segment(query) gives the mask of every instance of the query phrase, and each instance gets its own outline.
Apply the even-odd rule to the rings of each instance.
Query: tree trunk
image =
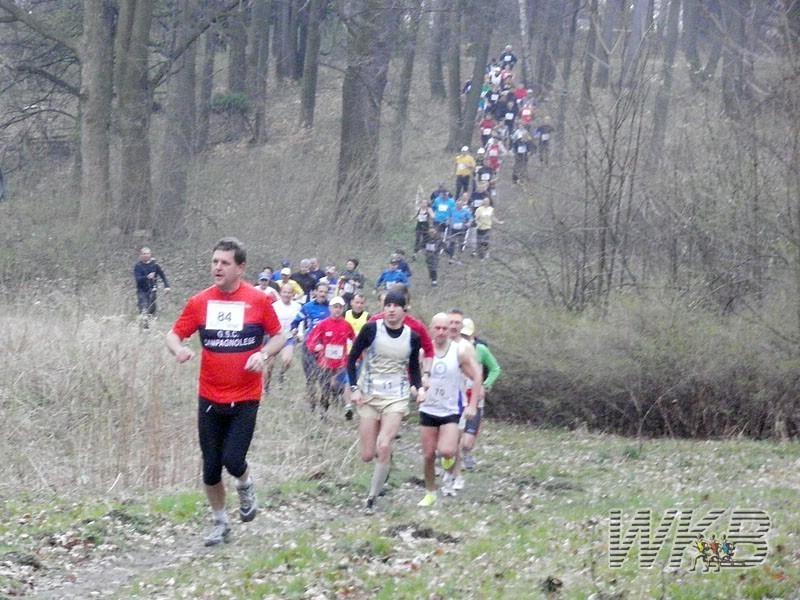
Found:
[[[397,109],[392,131],[392,147],[396,149],[397,155],[401,155],[404,141],[404,131],[408,121],[409,100],[413,78],[413,73],[421,13],[422,0],[412,0],[408,13],[406,34],[402,48],[402,66],[398,78],[398,91],[396,103]]]
[[[238,94],[247,94],[247,59],[246,55],[247,41],[247,32],[244,22],[244,16],[241,10],[232,11],[225,19],[225,37],[228,49],[228,92]]]
[[[666,43],[662,68],[661,83],[656,96],[653,114],[653,140],[650,151],[650,164],[655,167],[661,163],[667,124],[674,65],[678,47],[681,1],[677,0],[671,0],[669,4],[666,28]]]
[[[149,36],[152,19],[152,0],[126,0],[120,5],[119,31],[116,47],[118,75],[114,78],[117,82],[118,113],[116,126],[119,137],[120,179],[116,201],[119,208],[116,217],[117,223],[125,233],[143,229],[149,229],[152,223],[152,203],[151,198],[149,128],[152,105],[152,96],[147,77]]]
[[[219,46],[219,38],[217,33],[213,28],[206,31],[204,36],[203,53],[203,62],[197,102],[198,110],[198,119],[196,132],[195,151],[199,153],[207,147],[209,135],[212,97],[214,80],[214,71],[216,50]]]
[[[438,99],[444,99],[446,96],[446,90],[444,80],[443,55],[444,41],[448,39],[446,23],[447,23],[445,9],[444,11],[445,0],[432,0],[433,14],[433,21],[431,31],[431,40],[430,51],[428,61],[428,70],[431,98]]]
[[[165,126],[160,158],[156,168],[155,203],[154,208],[156,233],[159,237],[166,238],[185,233],[184,223],[188,174],[195,145],[194,136],[196,115],[195,96],[196,43],[192,43],[176,62],[174,71],[167,84],[168,88],[165,112]],[[189,29],[196,12],[192,10],[193,0],[180,0],[179,27]]]
[[[565,42],[562,75],[562,89],[569,89],[569,81],[571,73],[578,18],[581,6],[581,0],[573,0],[571,11],[571,16],[569,34]],[[567,106],[568,99],[567,94],[561,94],[559,98],[559,106],[558,115],[556,121],[556,127],[557,139],[562,142],[565,138],[565,129]],[[557,147],[559,155],[563,149],[563,144],[559,143]]]
[[[265,142],[267,138],[266,127],[266,87],[268,74],[270,13],[272,4],[271,0],[253,0],[250,30],[250,44],[248,58],[248,95],[252,100],[254,111],[253,143],[260,144]]]
[[[597,41],[598,9],[598,0],[591,0],[589,8],[589,30],[586,43],[586,48],[581,93],[578,111],[578,114],[582,117],[587,115],[591,106],[592,86],[593,71]]]
[[[447,58],[447,98],[449,129],[448,141],[446,147],[447,151],[456,151],[459,147],[459,135],[462,129],[463,120],[460,91],[462,87],[461,74],[461,20],[462,8],[460,0],[453,0],[448,4],[449,14],[449,40]]]
[[[528,0],[518,0],[518,8],[521,43],[520,61],[522,69],[522,80],[527,87],[533,81],[533,72],[530,59],[531,53],[531,47],[529,35],[530,24],[528,18],[527,4]],[[487,19],[483,25],[492,28],[495,24]],[[490,5],[486,4],[483,6],[487,9],[491,6],[494,10],[494,4]]]
[[[631,15],[631,26],[624,54],[621,80],[623,86],[628,87],[634,85],[638,79],[636,73],[638,69],[639,61],[640,57],[644,50],[644,44],[647,31],[646,27],[648,6],[649,0],[635,0]]]
[[[373,210],[371,202],[379,192],[378,172],[381,110],[391,54],[398,29],[402,6],[400,0],[355,0],[347,5],[348,10],[342,15],[348,30],[347,50],[348,61],[343,84],[341,137],[337,184],[336,217],[341,221],[359,222],[365,228],[380,227],[379,215]]]
[[[112,202],[110,176],[110,133],[112,98],[113,51],[113,12],[105,0],[85,0],[83,15],[83,36],[80,50],[81,58],[81,108],[80,143],[81,165],[81,196],[79,212],[80,222],[90,229],[96,229],[107,226],[110,206]]]
[[[293,43],[294,27],[293,8],[294,0],[276,0],[276,22],[273,40],[273,53],[276,63],[276,76],[279,81],[292,76],[293,71],[294,59]]]
[[[722,4],[723,25],[724,29],[721,33],[725,36],[726,41],[723,52],[722,87],[723,113],[730,118],[737,119],[741,118],[747,105],[746,86],[747,81],[745,55],[748,48],[745,24],[745,20],[749,7],[749,0],[729,0]]]
[[[496,18],[497,8],[494,3],[480,3],[480,0],[472,0],[467,14],[475,14],[480,10],[486,20],[473,41],[473,46],[475,53],[475,61],[472,74],[472,86],[465,98],[465,105],[463,111],[463,121],[462,130],[459,136],[458,146],[467,145],[471,146],[475,127],[483,77],[489,56],[489,50]]]
[[[311,0],[308,9],[308,32],[304,58],[305,62],[301,90],[300,128],[308,129],[313,128],[318,76],[319,58],[321,43],[321,24],[327,8],[328,0]]]
[[[602,39],[598,52],[598,59],[597,72],[595,84],[598,88],[604,89],[608,87],[610,76],[610,63],[614,48],[617,40],[616,29],[617,22],[621,13],[623,0],[607,0],[602,21]]]

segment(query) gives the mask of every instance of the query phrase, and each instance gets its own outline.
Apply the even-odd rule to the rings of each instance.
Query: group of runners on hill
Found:
[[[209,546],[229,541],[231,527],[226,509],[222,470],[227,470],[236,480],[241,521],[251,521],[258,512],[254,486],[246,458],[262,393],[281,387],[299,345],[310,412],[327,419],[338,402],[349,422],[357,413],[361,459],[375,464],[363,511],[372,513],[389,477],[393,446],[402,422],[415,403],[419,413],[425,492],[418,505],[426,508],[436,503],[439,495],[452,496],[465,486],[462,470],[476,466],[471,452],[480,428],[485,396],[501,371],[487,344],[475,337],[475,323],[456,308],[435,314],[427,325],[409,315],[411,268],[402,250],[395,252],[373,286],[368,286],[357,258],[349,258],[342,273],[332,266],[322,269],[317,258],[302,259],[296,271],[284,260],[278,270],[263,268],[254,286],[243,278],[247,253],[236,238],[223,238],[214,248],[211,261],[214,285],[190,298],[165,340],[179,364],[195,357],[185,340],[199,331],[202,348],[198,412],[199,438],[203,456],[203,480],[215,522],[204,543]],[[452,193],[442,183],[426,198],[417,203],[414,216],[416,233],[412,260],[424,251],[431,285],[437,286],[439,256],[444,253],[451,264],[458,262],[457,251],[486,260],[492,226],[502,222],[494,215],[498,176],[504,160],[513,154],[512,182],[527,180],[527,158],[535,149],[545,164],[552,130],[546,118],[534,128],[536,103],[531,90],[513,82],[516,59],[509,45],[499,59],[488,65],[481,95],[478,125],[481,144],[474,153],[465,145],[455,158],[455,179]],[[168,289],[167,277],[144,248],[135,269],[141,312],[155,313],[155,287],[159,277]],[[368,298],[375,294],[382,310],[374,315],[367,310]],[[442,480],[437,484],[437,458]]]
[[[439,256],[446,253],[449,264],[459,263],[455,252],[461,251],[483,260],[488,256],[492,225],[503,223],[493,214],[498,195],[497,182],[504,162],[512,157],[513,163],[511,177],[513,184],[522,183],[528,180],[528,157],[537,151],[542,164],[548,163],[553,129],[547,116],[537,126],[536,99],[532,89],[515,80],[514,67],[518,61],[509,44],[497,60],[493,59],[486,68],[480,96],[478,116],[476,124],[481,142],[474,152],[469,146],[463,146],[454,159],[455,182],[451,191],[443,182],[426,198],[418,198],[414,213],[415,229],[414,257],[424,252],[431,285],[438,286]],[[472,85],[469,81],[462,91],[465,95]]]
[[[465,485],[461,470],[476,466],[471,452],[480,428],[485,397],[501,370],[485,343],[475,338],[475,323],[456,308],[435,314],[427,325],[409,314],[410,295],[402,257],[396,253],[372,290],[379,300],[380,312],[371,315],[366,307],[369,296],[357,259],[351,257],[342,273],[320,268],[318,259],[303,259],[295,272],[285,260],[279,271],[262,270],[255,285],[245,279],[246,253],[243,244],[234,238],[222,238],[212,252],[212,286],[191,297],[166,337],[166,346],[181,364],[196,356],[185,341],[198,331],[202,348],[198,398],[199,439],[203,457],[203,483],[213,514],[213,528],[203,541],[209,546],[229,541],[231,529],[222,474],[225,469],[235,478],[239,501],[239,519],[245,523],[255,518],[258,509],[251,475],[246,456],[254,431],[259,402],[266,389],[280,387],[299,345],[311,413],[327,420],[339,402],[347,421],[358,415],[358,431],[362,460],[375,464],[363,511],[371,515],[389,477],[393,446],[401,424],[415,403],[419,412],[426,492],[418,505],[427,508],[438,501],[435,459],[441,459],[441,495],[454,495]],[[143,251],[134,271],[148,281],[166,276],[149,253]]]

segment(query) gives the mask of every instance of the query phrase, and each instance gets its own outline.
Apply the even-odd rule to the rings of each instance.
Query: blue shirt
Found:
[[[440,196],[434,200],[432,206],[434,213],[434,223],[445,223],[450,215],[451,211],[455,209],[456,204],[452,197],[444,197]]]

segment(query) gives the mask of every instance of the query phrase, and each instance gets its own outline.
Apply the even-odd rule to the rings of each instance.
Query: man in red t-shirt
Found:
[[[235,479],[240,502],[239,515],[243,522],[251,521],[258,511],[246,457],[255,427],[257,411],[262,392],[262,377],[266,362],[279,353],[285,341],[281,326],[268,296],[242,279],[246,264],[246,248],[235,238],[223,238],[214,247],[211,271],[214,285],[191,297],[165,339],[167,347],[179,363],[185,363],[196,355],[183,341],[199,330],[202,348],[199,383],[198,428],[203,461],[203,484],[214,515],[214,527],[204,541],[206,547],[229,541],[231,528],[225,508],[225,488],[222,479],[223,466]],[[266,335],[270,340],[264,345]]]
[[[336,296],[329,303],[331,315],[320,321],[311,331],[306,340],[306,347],[317,356],[317,370],[313,378],[313,392],[314,398],[310,399],[313,407],[318,403],[325,415],[336,392],[336,380],[347,364],[348,345],[355,339],[355,333],[350,323],[343,318],[345,302],[342,297]]]

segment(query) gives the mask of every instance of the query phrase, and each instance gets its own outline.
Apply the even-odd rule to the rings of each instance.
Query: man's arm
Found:
[[[490,388],[502,372],[498,362],[488,347],[483,344],[477,344],[476,349],[479,360],[481,364],[487,367],[488,371],[487,377],[483,384],[485,388]]]
[[[359,359],[363,352],[373,343],[377,327],[376,322],[369,322],[364,325],[355,339],[348,355],[347,366],[348,379],[353,386],[357,380],[357,370],[356,366]]]
[[[160,277],[163,283],[165,289],[168,290],[170,287],[169,282],[163,270],[160,266],[161,265],[156,264],[155,267],[156,274]]]
[[[193,358],[195,353],[189,348],[183,344],[183,339],[176,333],[172,329],[166,334],[165,343],[168,349],[175,357],[178,363],[181,364]]]

